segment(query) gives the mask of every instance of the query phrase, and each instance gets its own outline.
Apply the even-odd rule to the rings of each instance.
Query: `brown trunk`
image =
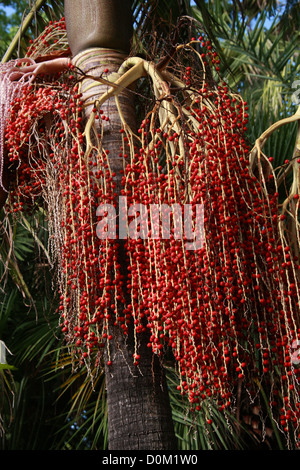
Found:
[[[127,55],[130,50],[130,44],[132,36],[131,0],[65,0],[65,15],[67,23],[69,44],[73,54],[75,55],[82,51],[92,48],[97,47],[107,48],[121,51]]]
[[[141,357],[138,368],[132,364],[132,357],[134,350],[132,335],[126,340],[123,334],[116,331],[114,344],[111,352],[112,364],[106,371],[109,421],[109,449],[114,450],[169,450],[176,449],[176,442],[173,427],[166,380],[162,366],[157,356],[154,356],[147,346],[148,338],[146,332],[141,339],[141,345],[139,351]]]
[[[112,321],[113,338],[109,345],[109,358],[113,363],[108,367],[108,353],[106,348],[106,379],[108,410],[109,450],[167,450],[176,449],[176,441],[172,419],[167,386],[163,367],[159,360],[147,346],[149,339],[148,331],[140,336],[140,346],[139,353],[141,357],[138,367],[133,365],[134,341],[133,328],[130,329],[129,336],[125,336],[120,328],[114,326]],[[76,25],[79,18],[78,11],[74,15],[71,6],[75,2],[65,1],[67,27],[70,32],[70,48],[80,52],[73,58],[73,63],[87,74],[102,77],[106,68],[111,73],[117,70],[126,57],[125,53],[112,49],[107,49],[95,32],[95,42],[89,35],[88,48],[92,43],[93,49],[84,48],[84,37],[76,36]],[[111,169],[116,172],[116,192],[120,192],[120,171],[123,167],[123,162],[119,155],[122,143],[120,131],[121,124],[114,98],[109,98],[102,107],[104,115],[109,116],[109,122],[104,125],[103,139],[102,143],[104,148],[109,151]],[[88,118],[95,100],[107,91],[107,85],[100,84],[91,79],[85,79],[82,86],[83,94],[83,100],[86,106],[86,118]],[[125,89],[119,96],[123,114],[131,129],[135,127],[134,95]],[[126,276],[126,259],[124,246],[122,244],[119,251],[120,257],[120,263]],[[89,29],[87,25],[80,24],[78,32],[82,35]],[[99,9],[103,1],[91,2],[84,1],[84,5],[92,4]],[[124,6],[124,1],[113,1],[114,7],[118,4]],[[124,32],[122,37],[127,37]]]

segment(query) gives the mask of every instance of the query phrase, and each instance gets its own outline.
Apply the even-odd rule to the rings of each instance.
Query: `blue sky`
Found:
[[[13,14],[15,10],[14,8],[9,6],[5,6],[0,3],[1,10],[2,8],[7,14],[8,15],[12,14],[12,12]]]

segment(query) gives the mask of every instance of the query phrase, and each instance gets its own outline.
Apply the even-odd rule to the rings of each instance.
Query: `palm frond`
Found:
[[[288,41],[285,40],[285,31],[278,26],[280,19],[276,15],[271,23],[268,17],[268,10],[258,12],[254,22],[246,26],[240,15],[233,15],[231,10],[226,8],[226,3],[218,2],[209,2],[209,13],[215,18],[214,31],[218,38],[226,60],[225,64],[221,65],[221,75],[228,84],[243,93],[249,87],[262,94],[266,80],[277,86],[281,85],[285,93],[290,92],[292,84],[299,75],[299,56],[298,51],[299,31]],[[194,16],[200,21],[204,20],[200,9],[194,9]]]
[[[57,402],[61,401],[65,398],[67,405],[60,416],[53,418],[65,423],[59,430],[59,440],[57,444],[58,448],[73,450],[87,449],[91,450],[96,449],[103,449],[107,448],[108,436],[107,407],[105,381],[103,373],[98,374],[93,382],[88,376],[84,368],[77,372],[73,370],[73,363],[71,354],[66,349],[57,353],[57,358],[52,364],[52,369],[46,372],[46,380],[48,384],[55,383],[59,379],[59,387],[57,397]]]
[[[30,2],[32,5],[29,11],[25,11],[23,17],[20,27],[12,41],[2,59],[3,64],[12,58],[21,57],[25,55],[31,40],[41,34],[50,21],[54,21],[61,18],[63,15],[63,2],[54,0],[37,0],[34,2]]]
[[[213,400],[203,404],[200,411],[190,410],[190,405],[177,389],[177,381],[174,369],[167,368],[167,376],[172,413],[176,433],[178,440],[179,450],[246,450],[247,446],[251,445],[254,441],[253,437],[244,426],[243,427],[236,417],[229,413],[220,412]]]

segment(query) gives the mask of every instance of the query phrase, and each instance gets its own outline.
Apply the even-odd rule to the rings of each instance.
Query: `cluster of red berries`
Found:
[[[172,347],[182,375],[181,389],[198,408],[206,397],[213,397],[222,409],[231,404],[233,393],[241,380],[253,395],[257,392],[254,380],[263,380],[266,386],[275,391],[271,406],[280,405],[279,395],[283,394],[283,414],[289,416],[289,422],[298,427],[300,409],[297,391],[300,371],[292,361],[293,341],[300,338],[299,319],[299,262],[278,229],[278,196],[276,192],[266,194],[262,186],[249,170],[249,148],[244,139],[244,131],[247,124],[247,105],[232,98],[223,84],[215,92],[199,89],[199,96],[190,112],[198,124],[198,130],[188,131],[180,135],[166,133],[153,123],[152,133],[147,128],[147,121],[141,128],[144,143],[149,137],[154,146],[147,142],[127,165],[124,180],[124,191],[130,204],[182,205],[182,201],[188,201],[195,211],[196,205],[204,205],[204,246],[197,251],[186,250],[184,239],[178,240],[175,236],[175,222],[169,239],[128,240],[128,250],[131,255],[130,284],[134,316],[138,325],[143,326],[142,318],[146,317],[152,334],[150,346],[158,354],[166,342]],[[182,137],[185,145],[184,159],[167,151],[171,142],[177,144]],[[211,98],[214,92],[217,106],[213,111],[202,103]],[[188,122],[181,122],[181,129],[188,128]],[[163,166],[159,164],[168,154],[169,158]],[[286,431],[288,424],[281,419]]]
[[[6,127],[5,137],[7,150],[6,163],[12,172],[16,172],[16,179],[14,187],[11,194],[10,203],[10,207],[13,212],[17,212],[25,206],[29,207],[34,204],[38,197],[42,195],[45,180],[43,172],[44,166],[44,158],[41,159],[41,151],[43,147],[47,146],[46,137],[45,123],[43,119],[47,114],[52,113],[57,99],[55,90],[50,87],[36,89],[32,86],[26,86],[11,108],[10,119]],[[38,136],[38,141],[34,137],[34,135]]]
[[[89,160],[82,149],[84,141],[82,133],[82,102],[77,88],[69,77],[70,83],[61,84],[58,91],[56,82],[39,87],[28,86],[14,103],[11,109],[10,121],[6,129],[6,143],[10,165],[18,165],[16,182],[10,194],[10,208],[15,213],[21,210],[32,210],[34,204],[45,203],[48,211],[49,226],[53,233],[54,256],[59,263],[60,297],[59,311],[62,319],[62,330],[69,344],[74,342],[80,350],[83,358],[90,354],[90,349],[101,346],[105,338],[109,337],[108,326],[109,313],[115,300],[115,296],[124,303],[120,286],[116,284],[116,277],[112,272],[118,272],[117,245],[111,241],[98,239],[95,231],[97,219],[96,213],[99,202],[113,204],[114,183],[107,162],[107,155],[105,150],[89,155]]]
[[[54,48],[61,51],[68,48],[66,30],[65,19],[64,17],[59,20],[51,21],[49,23],[45,28],[43,32],[35,39],[29,41],[31,45],[27,47],[27,57],[34,57],[44,56],[48,54],[48,53],[52,53]]]
[[[293,360],[293,344],[300,340],[299,313],[299,263],[288,242],[288,236],[279,229],[278,193],[273,189],[271,177],[264,185],[249,169],[249,148],[244,135],[247,124],[247,104],[231,93],[225,84],[211,85],[201,79],[199,84],[190,65],[179,78],[186,86],[192,86],[192,99],[182,101],[181,94],[171,97],[174,114],[163,128],[159,119],[160,109],[165,103],[156,104],[138,130],[139,139],[132,139],[122,128],[124,167],[121,194],[127,197],[127,205],[140,204],[147,208],[147,237],[129,237],[126,241],[128,272],[125,279],[120,265],[118,240],[100,239],[96,233],[98,205],[106,203],[116,206],[117,196],[107,150],[101,147],[85,152],[82,98],[72,78],[28,87],[11,108],[11,117],[6,130],[6,142],[10,164],[18,163],[18,182],[11,196],[15,211],[23,209],[24,203],[42,196],[48,204],[50,224],[54,233],[56,254],[59,262],[59,271],[61,327],[67,341],[75,347],[82,361],[86,360],[111,337],[109,326],[111,318],[127,333],[127,324],[132,318],[138,335],[147,326],[151,333],[149,346],[157,354],[162,354],[166,345],[172,349],[181,374],[180,391],[187,395],[195,408],[200,409],[203,401],[212,398],[222,410],[231,405],[236,388],[241,382],[253,397],[257,392],[257,380],[270,391],[270,407],[279,409],[280,425],[285,432],[298,428],[300,409],[298,391],[300,370]],[[202,246],[195,250],[187,248],[188,236],[177,237],[175,220],[171,215],[169,237],[153,236],[154,207],[179,207],[183,216],[183,204],[189,204],[195,219],[199,205],[204,208]],[[207,55],[201,57],[204,63],[217,64],[218,60],[206,41]],[[138,350],[133,359],[138,364]],[[160,222],[164,215],[158,212]]]

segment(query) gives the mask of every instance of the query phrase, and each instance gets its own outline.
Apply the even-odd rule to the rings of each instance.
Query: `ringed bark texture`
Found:
[[[108,407],[109,448],[113,450],[165,450],[176,449],[176,442],[164,370],[159,360],[147,346],[149,339],[149,331],[141,334],[139,351],[141,358],[137,367],[133,365],[134,342],[133,325],[128,336],[124,335],[120,328],[115,326],[112,318],[110,329],[113,333],[113,339],[109,341],[105,350],[107,399]],[[105,116],[109,116],[109,122],[104,122],[102,142],[103,148],[109,151],[110,165],[112,171],[116,173],[116,193],[120,194],[121,182],[121,176],[120,171],[123,167],[123,161],[119,155],[122,142],[120,130],[122,126],[114,98],[110,98],[101,107]],[[124,54],[112,49],[98,48],[92,48],[79,53],[73,59],[73,64],[90,76],[100,77],[105,75],[104,71],[108,69],[110,73],[117,72],[125,58]],[[101,84],[90,78],[85,78],[82,84],[82,98],[85,107],[86,119],[88,119],[95,102],[108,89],[107,85]],[[124,118],[130,127],[134,129],[135,125],[134,94],[129,90],[123,90],[118,97]],[[120,244],[119,253],[121,265],[126,276],[126,259],[124,245]],[[107,363],[109,358],[112,363],[108,367]],[[97,134],[101,130],[96,128]]]
[[[68,39],[71,50],[74,55],[89,48],[99,47],[119,50],[127,54],[130,52],[130,44],[132,36],[132,31],[131,0],[65,0],[65,15],[68,31]]]

